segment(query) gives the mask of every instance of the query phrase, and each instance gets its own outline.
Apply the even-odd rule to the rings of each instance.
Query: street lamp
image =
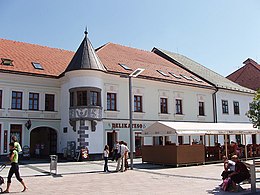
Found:
[[[133,170],[133,149],[134,151],[133,144],[133,130],[132,125],[133,121],[132,112],[132,77],[134,78],[141,74],[145,69],[139,68],[138,68],[129,75],[121,75],[120,77],[128,78],[129,80],[129,113],[130,129],[130,158],[131,170]]]

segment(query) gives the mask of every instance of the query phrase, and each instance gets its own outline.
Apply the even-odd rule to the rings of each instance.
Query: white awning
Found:
[[[142,135],[143,136],[153,136],[174,135],[205,135],[209,134],[214,135],[233,134],[231,135],[240,134],[256,134],[260,133],[260,129],[255,128],[254,129],[253,124],[247,123],[216,123],[184,122],[162,122],[158,121],[153,124],[147,128],[143,130]]]

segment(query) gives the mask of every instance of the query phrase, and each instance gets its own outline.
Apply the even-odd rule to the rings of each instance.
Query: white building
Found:
[[[194,71],[180,65],[179,61],[173,62],[155,53],[109,43],[99,48],[95,52],[86,34],[76,54],[68,51],[24,43],[0,39],[0,57],[2,61],[0,67],[1,80],[0,85],[0,127],[1,133],[0,154],[8,153],[8,145],[11,134],[16,134],[22,144],[30,146],[32,155],[38,147],[42,155],[47,155],[51,153],[62,153],[71,141],[82,147],[87,146],[91,154],[101,154],[106,143],[112,147],[115,140],[123,140],[129,142],[128,79],[120,77],[120,75],[127,75],[139,68],[146,69],[141,75],[133,79],[133,116],[134,142],[136,155],[140,152],[141,140],[140,134],[144,128],[158,120],[163,121],[215,122],[219,121],[226,122],[249,122],[242,114],[248,109],[248,104],[252,98],[252,92],[242,92],[232,89],[220,88],[206,78],[202,77]],[[228,100],[229,106],[229,114],[221,114],[222,100]],[[234,100],[239,102],[239,115],[234,115],[230,105]],[[189,136],[183,136],[179,142],[187,143],[191,140]],[[202,137],[194,137],[199,141]],[[31,128],[27,127],[31,122]]]
[[[198,63],[192,60],[185,56],[175,53],[164,50],[163,49],[153,48],[153,52],[170,61],[189,71],[190,71],[198,77],[206,81],[215,87],[215,93],[213,94],[214,122],[235,123],[251,123],[245,113],[249,110],[249,105],[252,101],[255,93],[255,91],[245,87],[239,85]],[[253,136],[252,137],[248,135],[247,138],[247,143],[259,143],[260,139],[259,137]],[[215,141],[211,141],[213,145],[216,141],[223,144],[224,141],[222,136],[214,139]],[[243,141],[240,136],[231,136],[230,139],[239,142]],[[214,140],[213,136],[211,140]]]

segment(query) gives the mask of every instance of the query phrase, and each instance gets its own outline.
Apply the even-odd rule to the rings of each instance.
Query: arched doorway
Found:
[[[42,156],[42,157],[57,153],[57,134],[56,130],[53,129],[48,127],[40,127],[33,129],[30,134],[30,152],[32,156]]]

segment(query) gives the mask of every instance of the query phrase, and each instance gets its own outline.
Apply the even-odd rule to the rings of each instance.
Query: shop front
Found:
[[[243,141],[244,147],[244,156],[246,160],[250,152],[248,149],[248,137],[260,133],[260,129],[254,128],[252,124],[234,123],[203,123],[181,122],[156,122],[144,130],[142,133],[144,140],[142,147],[142,156],[143,162],[174,165],[204,163],[207,161],[221,160],[224,155],[229,157],[233,154],[230,149],[235,147],[235,142],[231,143],[228,137],[241,137],[241,141]],[[223,145],[215,140],[219,136],[223,136]],[[219,151],[211,149],[214,148],[219,147]],[[214,142],[214,147],[211,144],[213,138]]]
[[[110,150],[111,152],[114,147],[116,141],[123,141],[127,143],[129,148],[130,140],[130,125],[128,121],[109,121],[104,123],[105,133],[105,144],[109,145]],[[139,122],[134,121],[133,125],[134,137],[134,151],[135,157],[141,157],[142,154],[141,147],[143,141],[143,137],[141,136],[143,129],[147,127],[150,123],[146,123],[138,121]]]

